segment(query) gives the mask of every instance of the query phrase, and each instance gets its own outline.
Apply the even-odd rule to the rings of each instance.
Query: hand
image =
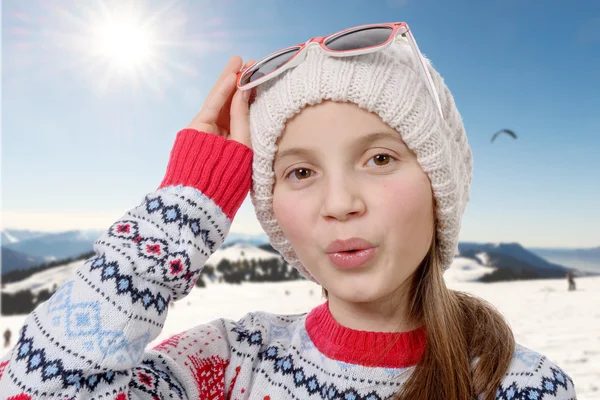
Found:
[[[249,121],[249,91],[243,92],[237,89],[237,72],[242,68],[242,58],[236,55],[231,58],[209,93],[200,111],[187,127],[208,133],[215,134],[237,141],[251,148]],[[248,61],[244,68],[254,64],[254,61]]]

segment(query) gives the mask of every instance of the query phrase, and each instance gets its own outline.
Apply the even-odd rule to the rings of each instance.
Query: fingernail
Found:
[[[247,102],[249,101],[251,93],[251,90],[244,90],[242,96],[244,101]]]

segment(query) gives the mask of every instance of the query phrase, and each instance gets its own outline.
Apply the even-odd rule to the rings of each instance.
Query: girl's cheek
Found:
[[[385,225],[398,226],[398,224],[412,226],[421,226],[429,220],[432,213],[432,193],[427,180],[420,179],[414,175],[411,179],[397,180],[394,182],[389,182],[371,191],[370,204],[372,210],[377,214],[380,219],[380,224]]]
[[[275,217],[284,233],[288,234],[286,233],[290,230],[287,228],[293,226],[294,222],[297,218],[295,213],[293,211],[295,207],[294,200],[291,196],[284,194],[278,193],[274,193],[273,205],[273,209]]]
[[[292,192],[290,193],[274,194],[273,206],[275,217],[279,224],[285,236],[293,243],[299,238],[307,234],[307,225],[310,218],[308,209],[310,206],[298,193]]]

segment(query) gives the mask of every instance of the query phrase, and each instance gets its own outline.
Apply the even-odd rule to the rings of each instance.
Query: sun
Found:
[[[48,79],[58,79],[63,77],[84,84],[84,88],[99,96],[126,98],[130,95],[147,97],[152,96],[163,99],[168,91],[179,90],[190,93],[187,79],[200,76],[203,66],[202,61],[215,49],[226,48],[231,45],[229,35],[222,35],[231,29],[210,13],[219,11],[206,9],[205,24],[196,24],[189,16],[196,3],[177,0],[148,1],[144,0],[90,0],[73,2],[69,7],[61,2],[43,2],[44,6],[39,9],[39,21],[31,17],[22,20],[16,30],[27,34],[25,42],[17,44],[20,50],[20,58],[15,62],[21,69],[25,66],[34,68]]]
[[[147,88],[158,93],[164,93],[164,86],[178,69],[183,72],[185,68],[176,60],[182,56],[174,53],[180,44],[179,40],[183,31],[184,20],[181,16],[184,11],[175,0],[165,1],[160,8],[150,9],[146,7],[147,3],[136,0],[99,0],[93,3],[88,3],[87,10],[80,20],[81,36],[73,50],[73,54],[80,54],[86,75],[90,77],[89,81],[93,90],[99,93],[119,93],[130,88],[137,92],[140,88]]]
[[[121,16],[115,17],[110,16],[103,20],[96,23],[92,28],[92,37],[91,50],[96,57],[104,58],[112,69],[119,72],[133,72],[141,69],[148,65],[156,55],[156,49],[154,45],[154,38],[151,30],[145,28],[141,23],[137,21],[131,16]]]

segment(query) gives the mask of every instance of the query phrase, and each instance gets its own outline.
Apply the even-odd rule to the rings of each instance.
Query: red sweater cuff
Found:
[[[250,148],[238,142],[231,140],[227,140],[221,136],[202,132],[192,129],[183,129],[178,134],[171,152],[166,174],[159,188],[178,185],[191,186],[197,189],[210,198],[220,207],[231,221],[250,190],[253,152]]]

